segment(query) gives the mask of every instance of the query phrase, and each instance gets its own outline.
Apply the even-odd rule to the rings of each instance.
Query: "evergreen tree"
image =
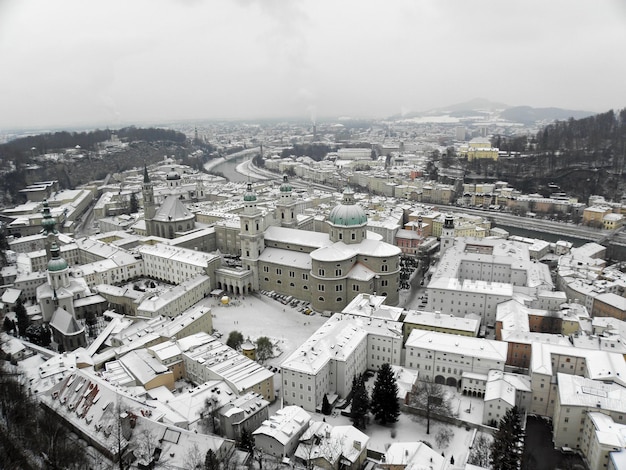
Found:
[[[9,319],[10,318],[5,316],[3,325],[4,331],[8,332],[14,329],[14,327],[13,322]]]
[[[238,350],[243,342],[244,338],[242,333],[236,330],[230,332],[227,340],[226,345],[232,348],[233,349]]]
[[[42,346],[46,346],[46,347],[50,345],[52,339],[50,327],[49,329],[45,324],[43,327],[42,342]]]
[[[0,266],[3,267],[8,265],[8,262],[6,256],[6,252],[9,248],[9,246],[8,242],[6,238],[5,232],[3,227],[0,227]]]
[[[250,452],[254,451],[254,445],[255,445],[253,436],[250,431],[244,428],[241,433],[240,440],[240,447],[244,450]]]
[[[29,325],[29,321],[26,310],[20,297],[18,297],[15,307],[15,311],[17,322],[18,331],[20,336],[26,336],[26,330]]]
[[[371,399],[371,404],[370,408],[376,420],[383,424],[392,423],[396,422],[400,413],[398,398],[398,387],[395,376],[391,367],[388,363],[382,365],[377,374]]]
[[[137,197],[135,193],[134,192],[130,194],[129,206],[129,210],[130,214],[137,213],[139,209],[139,205]]]
[[[213,450],[209,449],[207,452],[205,459],[205,464],[204,466],[205,470],[219,470],[219,461],[217,457],[217,456]]]
[[[521,459],[523,451],[523,440],[524,434],[518,409],[517,406],[509,409],[499,423],[499,428],[495,435],[491,448],[491,464],[493,470],[508,470],[520,468]]]
[[[330,415],[332,410],[332,407],[328,399],[327,394],[324,394],[322,406],[322,414],[326,415]]]
[[[370,405],[369,397],[365,385],[364,377],[360,375],[354,377],[352,387],[351,420],[354,426],[360,429],[366,429],[368,413]]]

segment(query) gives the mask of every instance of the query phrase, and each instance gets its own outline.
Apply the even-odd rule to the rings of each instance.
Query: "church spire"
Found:
[[[51,234],[56,234],[57,232],[55,228],[56,224],[55,220],[52,216],[50,210],[47,200],[43,200],[43,219],[41,224],[44,232],[46,235]]]

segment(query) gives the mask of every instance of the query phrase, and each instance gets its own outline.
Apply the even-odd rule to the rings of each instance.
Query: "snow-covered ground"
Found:
[[[281,303],[263,294],[253,294],[232,299],[228,305],[224,305],[217,299],[204,299],[212,310],[214,329],[223,335],[221,339],[225,342],[229,333],[234,330],[240,331],[245,338],[249,338],[254,341],[261,336],[268,336],[280,351],[280,355],[267,361],[268,365],[279,365],[290,354],[308,339],[327,319],[318,314],[312,315],[305,315],[296,308]]]

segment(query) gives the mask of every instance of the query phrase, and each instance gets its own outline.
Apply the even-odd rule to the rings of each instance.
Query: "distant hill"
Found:
[[[574,110],[570,110],[552,107],[544,108],[535,108],[528,106],[518,106],[506,109],[500,113],[501,117],[510,121],[531,124],[536,122],[545,121],[566,120],[570,118],[580,119],[594,115],[595,113],[586,111]]]
[[[497,112],[509,108],[509,106],[505,104],[491,101],[484,98],[476,98],[471,100],[427,111],[426,114],[458,113],[462,113],[466,114],[469,112]]]
[[[459,118],[466,118],[474,116],[487,115],[513,122],[525,124],[545,123],[560,120],[566,120],[571,117],[575,119],[580,119],[594,115],[595,113],[587,111],[562,109],[554,107],[540,108],[535,108],[528,106],[516,106],[512,107],[506,104],[498,102],[494,102],[484,98],[476,98],[468,101],[432,109],[426,111],[409,113],[404,115],[394,115],[390,119],[402,119],[433,116],[447,115]]]

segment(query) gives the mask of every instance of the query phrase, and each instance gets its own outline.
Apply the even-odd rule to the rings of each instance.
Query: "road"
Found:
[[[252,160],[244,161],[238,168],[238,172],[241,167],[241,173],[248,175],[252,178],[267,180],[282,181],[282,175],[266,169],[255,166]],[[318,189],[322,191],[332,192],[336,192],[339,190],[332,186],[306,181],[296,177],[290,177],[289,182],[294,188],[305,189]]]
[[[501,212],[483,210],[454,206],[435,205],[434,207],[441,212],[462,213],[474,215],[492,219],[496,225],[501,225],[537,231],[544,232],[596,242],[605,239],[610,232],[603,230],[585,226],[540,219],[534,219]]]
[[[410,290],[407,296],[402,301],[400,306],[407,309],[420,309],[419,305],[421,301],[420,297],[426,292],[426,287],[421,284],[423,279],[422,268],[422,260],[419,260],[418,265],[416,268],[409,281],[410,286]]]

